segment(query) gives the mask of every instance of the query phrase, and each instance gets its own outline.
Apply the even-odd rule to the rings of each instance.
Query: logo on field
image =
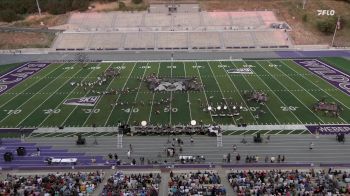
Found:
[[[94,106],[97,102],[100,96],[92,96],[88,97],[74,98],[73,98],[65,100],[64,104],[67,105],[72,105],[79,106],[77,105],[84,106]]]
[[[227,71],[227,73],[236,74],[253,74],[253,72],[251,68],[245,67],[247,68],[234,68],[225,70]]]
[[[335,10],[317,10],[318,16],[322,16],[326,15],[329,16],[334,16],[335,14]]]

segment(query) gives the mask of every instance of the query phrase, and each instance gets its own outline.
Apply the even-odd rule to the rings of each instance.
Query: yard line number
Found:
[[[56,114],[60,113],[61,110],[59,109],[46,109],[42,111],[45,113],[43,114]]]
[[[95,113],[95,114],[100,112],[100,109],[81,109],[85,112],[84,113],[88,114]]]
[[[22,110],[21,109],[17,109],[15,110],[4,110],[2,111],[7,112],[8,115],[16,115],[22,112]]]
[[[251,111],[253,112],[258,111],[256,110],[260,108],[258,107],[244,107],[246,106],[242,107],[242,111],[246,112]]]
[[[132,108],[120,109],[123,111],[127,113],[131,113],[130,112],[134,113],[138,113],[139,112],[139,108],[135,108],[137,107],[134,108],[130,109]]]
[[[280,109],[281,107],[282,111],[287,111],[285,112],[291,111],[295,111],[300,107],[294,106],[281,106]]]

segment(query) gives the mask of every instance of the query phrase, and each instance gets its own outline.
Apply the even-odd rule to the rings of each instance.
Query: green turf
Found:
[[[144,120],[153,124],[187,124],[193,119],[208,124],[215,122],[221,124],[237,124],[243,122],[250,124],[270,125],[277,124],[342,124],[350,122],[350,99],[346,94],[335,88],[326,81],[317,76],[290,60],[268,60],[216,61],[157,62],[88,63],[86,69],[80,64],[53,64],[19,84],[14,88],[0,96],[0,127],[32,127],[36,126],[45,127],[55,127],[61,125],[74,127],[95,125],[100,126],[114,126],[119,121],[138,124]],[[71,86],[70,81],[93,81],[108,67],[121,68],[121,77],[114,78],[98,88],[99,92],[108,89],[130,89],[129,94],[102,95],[95,106],[74,106],[62,104],[67,99],[95,95],[90,91],[86,91],[81,87]],[[145,83],[137,78],[144,78],[153,73],[162,77],[197,77],[205,86],[204,91],[196,92],[176,92],[154,93],[149,91]],[[243,120],[238,120],[238,117],[212,117],[209,112],[203,111],[200,107],[200,103],[216,106],[219,102],[225,102],[224,98],[231,98],[244,107],[241,115]],[[326,116],[322,113],[316,113],[311,109],[313,104],[323,97],[340,104],[344,110],[339,118]],[[247,90],[257,90],[266,92],[269,96],[269,100],[265,106],[246,99],[243,92]],[[241,68],[250,66],[255,74],[228,74],[225,69],[234,68]],[[157,104],[161,99],[168,99],[174,100],[168,108]],[[344,60],[326,59],[338,65],[345,67]],[[256,119],[257,110],[264,110],[265,114]],[[275,132],[262,132],[270,134]],[[282,132],[287,135],[290,132]],[[302,133],[296,130],[297,134]]]
[[[327,58],[322,58],[322,60],[337,68],[342,71],[347,72],[345,73],[350,74],[350,61],[344,58],[340,57],[325,57]]]
[[[14,68],[20,65],[21,64],[7,64],[5,65],[0,65],[0,76],[5,73]]]

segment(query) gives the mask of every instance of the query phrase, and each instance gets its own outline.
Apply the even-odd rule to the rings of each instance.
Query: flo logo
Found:
[[[335,15],[335,10],[317,10],[318,16],[325,16],[323,15],[331,16]]]

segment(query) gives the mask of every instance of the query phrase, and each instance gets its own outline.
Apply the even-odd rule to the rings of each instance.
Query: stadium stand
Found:
[[[316,171],[314,170],[307,171],[297,170],[284,171],[278,170],[272,170],[264,171],[266,170],[254,171],[237,171],[228,174],[228,179],[235,192],[239,195],[312,195],[342,195],[350,193],[350,189],[349,185],[350,179],[350,175],[348,171],[332,170],[331,169],[327,171],[321,170]]]
[[[59,173],[43,175],[39,175],[19,176],[7,174],[6,178],[0,182],[0,195],[90,195],[94,192],[96,188],[102,181],[104,177],[104,173],[98,171],[94,172],[81,172]]]
[[[66,31],[60,34],[53,45],[56,50],[92,50],[96,49],[105,50],[167,50],[218,49],[259,48],[285,48],[291,45],[287,33],[280,29],[273,28],[270,24],[280,23],[271,11],[260,11],[254,12],[247,11],[243,12],[178,12],[169,14],[168,12],[127,12],[91,13],[74,13],[69,20],[67,25],[62,25]]]
[[[197,171],[199,172],[194,172],[178,174],[170,173],[170,178],[168,184],[168,196],[183,195],[202,195],[206,196],[211,195],[226,195],[226,190],[222,184],[221,186],[221,181],[220,177],[217,172],[209,171]]]
[[[102,194],[103,196],[116,195],[158,195],[159,189],[159,185],[161,181],[161,177],[159,173],[157,174],[151,174],[153,173],[145,174],[133,174],[127,175],[120,171],[117,171],[114,175],[109,178],[107,184],[104,186]]]
[[[160,49],[164,49],[168,48],[175,49],[188,49],[188,33],[182,32],[167,33],[163,32],[165,33],[158,33],[157,40],[157,48]]]

